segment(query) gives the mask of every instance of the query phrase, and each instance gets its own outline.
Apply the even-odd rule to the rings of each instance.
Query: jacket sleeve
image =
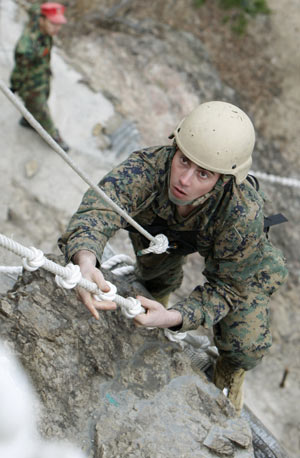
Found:
[[[183,320],[181,330],[196,329],[201,325],[207,328],[212,327],[232,310],[235,310],[247,302],[247,292],[251,289],[264,287],[262,280],[263,276],[259,274],[261,269],[261,265],[264,255],[265,236],[263,230],[263,211],[258,211],[253,219],[246,216],[238,218],[233,222],[228,222],[214,237],[213,249],[206,258],[204,274],[206,281],[203,286],[197,286],[188,298],[175,304],[172,308],[177,310],[182,314]]]
[[[118,229],[126,227],[127,222],[100,197],[93,189],[89,189],[85,194],[79,208],[70,221],[66,231],[61,237],[58,242],[60,249],[64,252],[67,262],[71,260],[72,256],[78,251],[82,249],[92,251],[96,256],[100,264],[104,248],[109,238],[113,236]],[[109,197],[132,217],[136,215],[143,204],[153,193],[155,169],[152,155],[143,151],[132,153],[130,157],[119,166],[115,168],[100,181],[99,185],[104,192]]]

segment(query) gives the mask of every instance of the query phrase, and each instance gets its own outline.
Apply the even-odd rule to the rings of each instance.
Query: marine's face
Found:
[[[40,28],[43,33],[47,35],[52,36],[57,35],[60,30],[62,26],[62,24],[57,24],[52,22],[47,18],[42,16],[40,19]]]
[[[178,149],[177,149],[172,162],[171,168],[169,193],[171,200],[180,205],[185,205],[204,195],[213,189],[221,174],[206,170],[197,165],[190,160]]]

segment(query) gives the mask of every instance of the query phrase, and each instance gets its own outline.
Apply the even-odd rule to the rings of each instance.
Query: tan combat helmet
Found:
[[[201,104],[181,121],[173,133],[178,147],[182,152],[186,156],[193,162],[207,170],[223,174],[234,175],[237,184],[240,184],[246,177],[250,169],[252,161],[252,154],[255,142],[255,133],[253,125],[249,117],[240,109],[232,104],[220,101],[214,101]]]

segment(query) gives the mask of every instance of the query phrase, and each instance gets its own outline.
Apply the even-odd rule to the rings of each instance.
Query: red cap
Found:
[[[65,7],[62,5],[58,3],[43,3],[41,6],[41,14],[45,16],[51,22],[55,24],[64,24],[68,21],[67,20],[64,15]]]

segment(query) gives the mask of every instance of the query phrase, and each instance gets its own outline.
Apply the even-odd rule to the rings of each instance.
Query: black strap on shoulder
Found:
[[[288,220],[285,216],[280,213],[276,214],[274,214],[269,216],[265,216],[264,219],[264,232],[268,233],[271,226],[277,225],[288,221]],[[249,174],[246,178],[249,183],[258,191],[260,187],[258,179],[253,175]]]
[[[260,187],[258,179],[253,175],[248,174],[246,178],[249,183],[254,187],[256,191],[258,191]]]
[[[288,220],[285,216],[280,213],[276,214],[274,214],[266,217],[265,215],[264,220],[264,232],[268,232],[271,226],[277,225],[288,221]]]

